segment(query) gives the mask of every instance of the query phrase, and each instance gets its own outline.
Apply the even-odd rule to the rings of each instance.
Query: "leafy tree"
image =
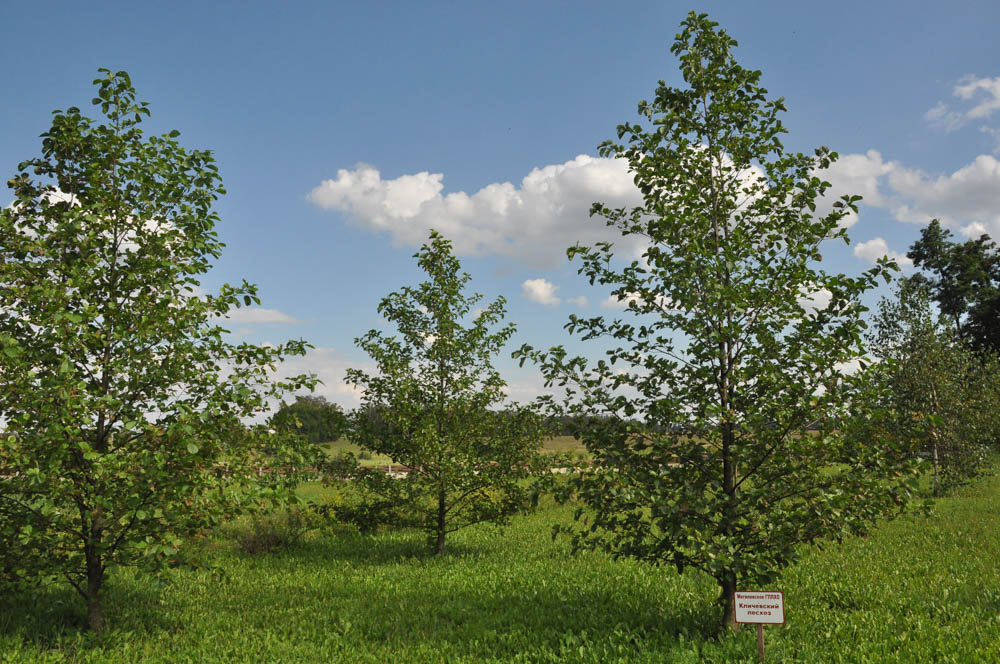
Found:
[[[316,395],[298,395],[294,403],[284,405],[271,417],[270,426],[278,430],[301,433],[309,442],[318,443],[336,440],[344,433],[347,425],[347,417],[338,405],[328,402],[324,397]]]
[[[888,384],[885,396],[893,435],[916,441],[922,453],[931,460],[933,468],[933,493],[936,497],[944,490],[963,484],[986,470],[989,449],[1000,437],[1000,404],[996,390],[997,363],[994,356],[974,352],[959,339],[947,316],[939,321],[931,309],[928,290],[923,283],[905,280],[898,286],[895,299],[881,299],[872,334],[871,353],[881,361],[879,366]]]
[[[687,88],[672,88],[661,81],[653,99],[637,106],[645,123],[618,126],[619,141],[601,144],[601,155],[626,159],[645,203],[633,209],[611,209],[597,202],[591,211],[626,236],[639,235],[648,242],[640,261],[616,262],[611,242],[567,250],[591,283],[609,285],[632,319],[570,318],[567,330],[612,346],[595,366],[557,346],[544,352],[525,345],[514,355],[540,363],[548,384],[564,385],[569,396],[563,407],[572,412],[604,415],[582,437],[598,469],[572,480],[591,525],[574,531],[575,547],[599,547],[617,555],[699,569],[718,580],[724,625],[733,626],[733,591],[769,585],[782,568],[796,559],[797,545],[863,531],[872,520],[901,506],[910,490],[896,475],[913,463],[874,440],[863,446],[845,435],[842,422],[850,410],[863,417],[864,404],[848,402],[861,385],[841,368],[863,354],[860,295],[890,272],[886,261],[855,279],[815,267],[823,240],[848,238],[840,223],[860,197],[843,197],[828,214],[816,214],[817,201],[830,186],[814,174],[838,156],[822,147],[812,156],[787,153],[781,144],[783,100],[768,100],[758,72],[741,68],[730,53],[737,43],[705,16],[691,12],[672,46]],[[829,303],[815,311],[805,300],[815,292],[827,294]]]
[[[907,255],[916,267],[925,269],[930,275],[918,274],[910,278],[919,283],[927,285],[942,314],[949,318],[960,338],[978,349],[1000,352],[1000,254],[995,243],[986,235],[960,243],[954,242],[950,231],[942,228],[937,219],[921,230],[921,238],[913,244]]]
[[[377,471],[354,466],[349,472],[385,503],[406,510],[427,533],[437,555],[444,552],[447,533],[483,521],[501,522],[525,506],[530,488],[522,481],[540,469],[541,421],[530,410],[514,406],[502,410],[505,383],[490,363],[516,329],[512,323],[491,331],[506,315],[502,297],[480,310],[472,311],[482,296],[462,293],[470,279],[451,252],[451,243],[433,230],[428,241],[415,256],[430,280],[388,295],[380,303],[377,311],[398,328],[399,336],[389,336],[373,329],[355,341],[379,366],[376,375],[350,368],[346,380],[364,390],[362,404],[348,437],[364,449],[387,456],[409,468],[406,478],[392,479]]]
[[[211,205],[224,192],[210,152],[184,149],[175,141],[178,132],[144,138],[139,123],[150,113],[145,102],[137,102],[128,74],[101,70],[94,104],[103,116],[99,123],[83,116],[77,107],[55,112],[52,127],[42,135],[42,156],[21,163],[9,184],[16,201],[0,213],[0,410],[7,423],[0,437],[0,570],[15,580],[53,578],[65,580],[86,600],[89,627],[99,631],[106,624],[101,592],[110,569],[130,565],[153,573],[190,559],[182,539],[245,506],[274,496],[302,455],[292,442],[241,422],[266,411],[268,399],[315,382],[306,376],[270,383],[269,370],[287,354],[303,354],[307,346],[302,340],[274,348],[224,342],[223,329],[211,323],[233,307],[258,301],[254,285],[223,286],[218,295],[194,296],[200,276],[224,247],[213,230],[217,217]]]

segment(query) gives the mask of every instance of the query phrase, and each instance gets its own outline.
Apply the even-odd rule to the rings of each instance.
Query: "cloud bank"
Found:
[[[470,195],[464,192],[444,193],[444,174],[424,172],[384,180],[376,168],[366,165],[339,170],[336,178],[324,181],[308,195],[317,206],[344,214],[349,223],[368,230],[387,233],[397,245],[419,246],[433,227],[452,240],[457,255],[500,256],[532,268],[552,268],[565,261],[565,249],[579,242],[587,246],[599,241],[615,242],[617,255],[637,258],[643,245],[639,239],[623,238],[599,219],[588,218],[592,203],[599,200],[612,207],[631,207],[643,203],[623,160],[582,155],[564,163],[534,169],[516,186],[508,182],[491,184]],[[897,221],[922,225],[937,217],[943,225],[970,237],[985,233],[1000,239],[1000,161],[990,155],[982,155],[952,173],[930,174],[884,158],[878,150],[844,155],[819,175],[832,184],[815,213],[824,215],[843,194],[863,195],[862,208],[883,208]],[[543,304],[556,304],[555,290],[543,293],[540,284],[524,286],[524,297]],[[883,248],[875,239],[859,245],[856,255],[868,260]],[[977,114],[992,113],[993,102],[984,102],[973,108]],[[970,95],[984,89],[984,85],[970,80]],[[841,225],[852,226],[859,220],[853,212]],[[901,255],[885,245],[883,255]],[[993,91],[992,81],[985,89]]]
[[[567,162],[533,169],[517,186],[508,182],[491,184],[470,195],[464,192],[442,193],[444,174],[424,172],[385,180],[374,167],[362,164],[351,170],[341,168],[335,178],[324,181],[309,193],[309,200],[322,208],[344,213],[350,223],[369,230],[387,232],[397,245],[420,246],[432,227],[452,240],[456,254],[478,256],[493,254],[509,258],[533,268],[551,268],[565,261],[565,249],[579,242],[589,244],[603,240],[615,241],[618,246],[628,245],[599,219],[589,219],[592,202],[600,201],[612,207],[638,206],[642,200],[624,161],[581,155]]]

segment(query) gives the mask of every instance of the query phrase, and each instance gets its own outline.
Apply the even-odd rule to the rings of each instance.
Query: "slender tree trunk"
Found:
[[[933,495],[936,499],[939,495],[939,447],[940,437],[936,426],[931,424],[931,434],[933,441]],[[932,383],[931,388],[935,415],[939,416],[942,410],[939,401],[936,388]]]
[[[723,479],[724,489],[727,495],[727,504],[724,518],[723,531],[726,535],[730,535],[736,520],[736,487],[737,477],[736,464],[733,458],[734,454],[735,439],[732,422],[725,422],[723,432],[723,457],[724,475]],[[721,599],[723,606],[723,627],[735,630],[739,627],[735,622],[734,605],[734,593],[736,589],[736,574],[728,571],[723,573],[720,583],[722,590]]]
[[[936,438],[933,447],[933,495],[935,498],[939,496],[939,465],[938,444]]]
[[[104,569],[99,556],[94,550],[93,546],[88,546],[86,553],[87,579],[87,619],[89,629],[95,632],[102,632],[106,625],[102,601],[101,592],[103,584]]]
[[[436,555],[440,555],[444,553],[445,548],[446,526],[446,494],[443,486],[439,488],[438,503],[437,526],[437,534]]]
[[[723,606],[723,626],[735,631],[740,626],[735,621],[734,594],[736,590],[736,579],[734,574],[726,572],[719,582],[721,588],[720,601]]]
[[[84,599],[87,603],[88,627],[95,632],[101,632],[106,625],[101,594],[105,574],[104,558],[102,550],[103,534],[103,510],[99,507],[89,511],[80,502],[81,520],[85,524],[84,529],[87,536],[84,546],[84,555],[86,571],[86,590]]]
[[[728,537],[732,535],[737,519],[737,484],[738,474],[735,424],[733,420],[732,406],[736,392],[736,378],[733,374],[738,360],[733,353],[739,336],[734,327],[732,296],[727,296],[720,302],[722,310],[716,324],[720,339],[718,343],[719,359],[718,367],[719,375],[717,387],[722,411],[722,436],[723,490],[726,495],[726,504],[720,525],[721,534]],[[721,206],[719,200],[719,188],[714,173],[710,179],[712,214],[712,228],[717,272],[727,289],[732,285],[731,268],[725,258],[726,248],[729,243],[728,233],[729,211]],[[722,589],[720,599],[723,605],[723,626],[735,631],[734,594],[736,587],[736,575],[734,571],[725,571],[718,580]],[[712,170],[717,163],[720,171],[723,163],[722,156],[717,150],[713,134],[709,132],[708,146],[713,164]],[[706,119],[709,115],[706,96],[701,99]]]

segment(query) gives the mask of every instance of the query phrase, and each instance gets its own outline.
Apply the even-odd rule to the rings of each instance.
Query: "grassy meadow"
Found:
[[[507,529],[479,526],[450,535],[448,554],[429,557],[421,532],[397,531],[371,536],[332,530],[311,533],[282,552],[253,555],[241,552],[231,529],[196,544],[222,572],[176,570],[162,587],[122,570],[112,576],[106,599],[110,628],[98,636],[86,632],[83,607],[75,596],[61,587],[0,599],[0,662],[569,662],[755,662],[757,654],[753,627],[715,639],[715,582],[693,571],[679,576],[674,569],[611,559],[597,552],[572,556],[565,540],[550,538],[553,524],[572,522],[572,507],[549,506],[529,516],[515,518]],[[786,625],[766,627],[767,662],[997,662],[1000,654],[1000,478],[993,476],[938,502],[930,517],[912,515],[884,523],[869,537],[806,550],[800,563],[787,570],[777,587],[785,592]]]
[[[589,454],[583,446],[582,442],[572,436],[554,436],[545,440],[541,448],[543,452],[550,454],[570,454],[578,458],[589,458]],[[349,453],[359,456],[363,453],[358,445],[351,443],[345,437],[322,445],[328,455],[333,456],[340,454]],[[368,453],[366,458],[359,459],[362,466],[382,466],[392,464],[393,460],[388,456]]]

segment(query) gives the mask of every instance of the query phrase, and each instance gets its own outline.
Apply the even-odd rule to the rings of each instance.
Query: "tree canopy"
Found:
[[[277,430],[288,432],[296,432],[304,436],[309,442],[318,443],[334,441],[343,435],[347,426],[347,417],[338,405],[327,401],[324,397],[317,395],[297,395],[294,403],[282,405],[270,420],[270,425]]]
[[[920,284],[925,284],[944,315],[948,317],[960,338],[975,348],[1000,353],[1000,254],[995,243],[985,234],[976,239],[970,239],[963,243],[953,241],[951,232],[941,226],[936,218],[921,230],[921,238],[912,245],[907,255],[914,262],[914,266],[925,271],[909,278]]]
[[[601,155],[625,159],[644,200],[639,207],[614,209],[595,202],[591,213],[626,236],[641,236],[646,244],[638,261],[616,256],[611,242],[568,249],[591,284],[606,285],[627,310],[625,319],[569,317],[568,332],[612,346],[597,363],[569,355],[561,345],[542,352],[526,345],[516,355],[539,362],[548,384],[564,386],[569,394],[561,409],[603,416],[582,435],[596,468],[572,480],[590,525],[572,531],[577,547],[598,547],[618,555],[702,570],[719,582],[723,624],[733,625],[733,591],[770,584],[796,557],[799,544],[863,531],[879,514],[891,513],[904,503],[915,476],[906,449],[891,449],[892,440],[854,440],[842,422],[867,415],[866,401],[858,397],[862,384],[844,370],[864,355],[861,294],[892,273],[888,260],[857,277],[828,273],[817,266],[823,241],[849,241],[842,222],[861,197],[845,196],[826,213],[818,212],[829,185],[819,176],[838,156],[825,147],[810,155],[786,152],[781,140],[783,99],[770,99],[760,84],[761,72],[743,69],[731,54],[737,42],[703,14],[690,13],[672,45],[686,88],[659,84],[652,100],[638,103],[640,122],[619,125],[618,139],[600,145]]]
[[[451,243],[435,231],[414,257],[429,279],[415,287],[407,286],[383,298],[377,310],[399,330],[396,336],[373,329],[355,341],[377,363],[377,373],[348,369],[347,380],[363,390],[362,402],[348,437],[364,449],[388,456],[409,469],[405,478],[392,479],[377,471],[355,467],[351,474],[364,482],[373,495],[415,515],[418,524],[427,531],[435,553],[444,553],[447,533],[481,521],[501,522],[527,505],[529,487],[521,481],[538,471],[542,422],[528,409],[505,403],[504,382],[491,362],[516,329],[511,323],[492,331],[505,317],[505,300],[501,297],[477,310],[482,295],[463,293],[470,278],[451,251]]]
[[[892,435],[911,441],[933,465],[933,496],[966,483],[987,470],[988,452],[1000,442],[1000,375],[996,355],[976,352],[958,337],[952,318],[932,311],[927,285],[919,281],[901,280],[894,297],[880,300],[871,335],[871,352],[879,361],[878,369],[887,383],[884,394],[887,419]]]
[[[176,133],[145,137],[139,126],[150,109],[137,100],[128,73],[101,70],[94,104],[101,117],[95,122],[73,107],[55,113],[38,157],[22,162],[9,184],[16,201],[0,213],[0,412],[6,423],[0,442],[0,566],[9,579],[54,578],[68,582],[88,602],[88,625],[97,631],[105,625],[102,594],[107,572],[122,565],[156,572],[189,559],[182,538],[229,517],[243,505],[271,497],[302,456],[292,439],[269,435],[264,427],[243,424],[266,412],[268,401],[315,382],[305,375],[274,382],[270,373],[285,354],[303,354],[308,346],[300,340],[274,347],[226,343],[223,329],[213,323],[234,307],[259,302],[254,285],[223,286],[218,294],[199,296],[199,279],[224,248],[213,228],[218,219],[211,206],[224,191],[210,151],[183,149]]]

